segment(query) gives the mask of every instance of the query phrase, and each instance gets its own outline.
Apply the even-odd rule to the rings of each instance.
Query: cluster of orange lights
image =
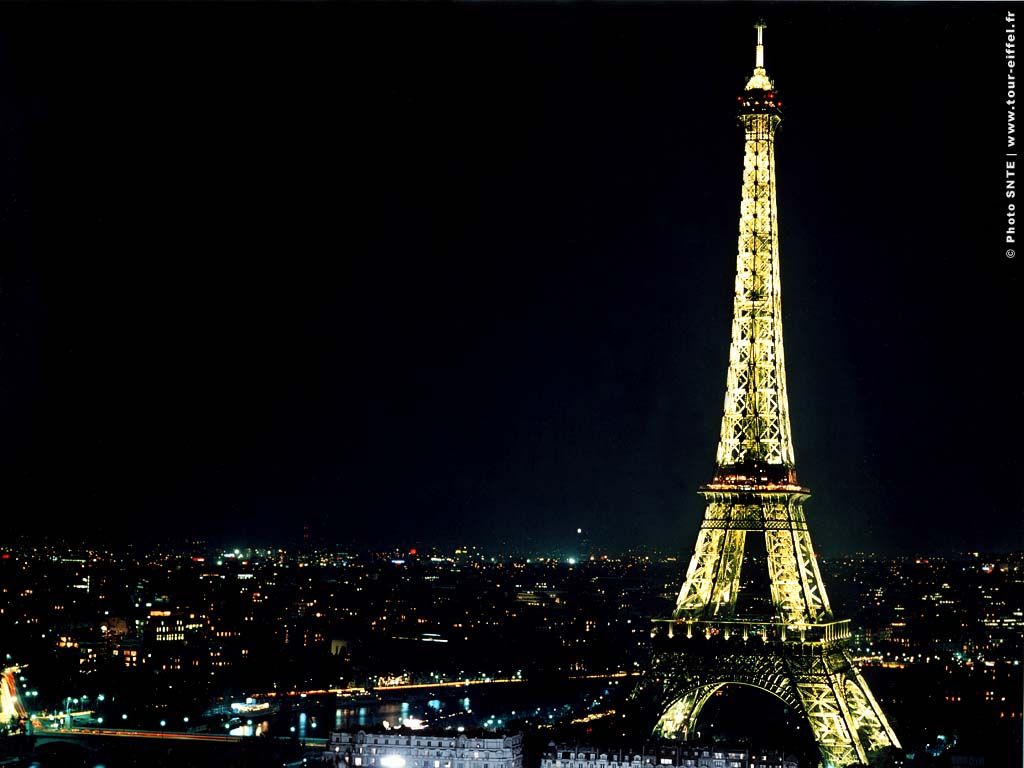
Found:
[[[769,490],[796,491],[806,491],[803,487],[791,481],[773,481],[764,476],[730,475],[717,475],[713,481],[704,487],[710,490],[730,490],[738,487],[751,487],[755,486],[760,489]]]
[[[717,490],[727,491],[739,488],[755,488],[766,491],[781,491],[806,492],[806,488],[796,485],[777,483],[769,483],[752,481],[747,483],[711,483],[703,486],[704,489],[712,491]]]
[[[759,98],[752,101],[747,96],[737,96],[737,102],[747,107],[751,106],[782,107],[782,101],[776,98],[776,94],[772,91],[765,92],[763,101]]]

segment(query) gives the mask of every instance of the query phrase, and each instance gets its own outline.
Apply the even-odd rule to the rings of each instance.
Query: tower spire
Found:
[[[755,66],[753,74],[746,85],[745,90],[770,90],[774,87],[772,81],[768,78],[764,65],[764,54],[763,31],[767,26],[763,20],[760,20],[754,25],[757,32],[757,42],[755,52]]]
[[[767,27],[763,20],[760,20],[755,24],[755,28],[757,31],[757,39],[755,63],[755,68],[764,68],[764,62],[763,30]]]

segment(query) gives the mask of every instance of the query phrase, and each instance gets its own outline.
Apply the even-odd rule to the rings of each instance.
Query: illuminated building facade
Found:
[[[392,731],[375,732],[359,731],[332,731],[323,761],[329,766],[345,766],[349,768],[523,768],[523,734],[505,735],[432,734],[401,729]]]
[[[847,649],[849,621],[834,618],[813,549],[803,506],[810,493],[797,482],[788,408],[783,349],[774,140],[781,117],[781,101],[764,67],[763,25],[758,24],[755,69],[738,101],[739,120],[745,132],[745,143],[734,310],[723,418],[714,479],[700,490],[708,506],[672,617],[656,620],[654,633],[658,650],[654,664],[637,692],[657,700],[656,734],[687,739],[706,700],[725,684],[742,684],[760,688],[806,716],[826,768],[870,764],[898,741]],[[750,599],[750,579],[743,566],[763,541],[765,595],[759,603]]]
[[[688,745],[665,742],[656,746],[646,745],[637,749],[619,748],[608,749],[576,745],[558,745],[551,743],[542,755],[540,768],[682,768],[799,768],[796,760],[781,753],[755,750],[740,747]]]

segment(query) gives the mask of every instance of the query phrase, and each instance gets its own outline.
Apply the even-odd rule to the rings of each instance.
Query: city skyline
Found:
[[[267,550],[230,552],[200,546],[121,553],[79,547],[27,546],[0,552],[0,611],[7,681],[17,688],[45,767],[49,744],[85,739],[104,750],[114,766],[168,732],[206,754],[202,764],[228,758],[230,748],[322,746],[329,730],[380,730],[380,720],[422,719],[426,734],[455,736],[457,727],[500,734],[528,733],[533,768],[548,741],[628,746],[655,742],[642,720],[614,718],[637,679],[649,670],[651,619],[669,610],[686,566],[685,559],[613,558],[570,564],[564,559],[499,561],[465,550],[431,551],[409,556]],[[948,750],[1004,766],[1020,753],[1020,655],[1024,553],[994,558],[820,558],[836,611],[853,618],[852,648],[906,748],[927,766]],[[699,722],[700,739],[794,752],[803,766],[814,766],[816,750],[792,710],[760,690],[731,685],[710,700]],[[73,724],[63,718],[68,704],[83,705]],[[181,764],[169,755],[162,764]]]
[[[81,33],[78,12],[13,8],[0,41],[0,107],[6,115],[4,193],[2,414],[9,432],[0,463],[14,534],[30,533],[54,515],[67,535],[126,541],[173,534],[247,543],[297,540],[308,522],[318,543],[446,542],[555,550],[570,545],[581,527],[597,548],[653,545],[687,554],[703,508],[694,491],[713,469],[728,347],[740,155],[732,102],[752,58],[744,34],[761,8],[678,6],[375,8],[329,9],[336,28],[317,30],[309,9],[258,8],[254,37],[229,36],[229,14],[205,7],[200,26],[190,10],[101,8]],[[787,116],[778,144],[782,276],[794,439],[802,480],[816,491],[807,509],[818,549],[826,556],[861,550],[910,554],[1024,548],[1013,406],[992,413],[1001,385],[1016,318],[1017,268],[1002,255],[1000,50],[983,43],[1002,26],[999,6],[764,8],[771,38],[767,65],[781,83]],[[940,104],[942,121],[923,120]]]

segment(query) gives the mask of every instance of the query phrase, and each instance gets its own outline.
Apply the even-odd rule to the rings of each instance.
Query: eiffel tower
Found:
[[[900,745],[848,650],[849,622],[833,616],[813,549],[803,506],[810,493],[797,482],[788,410],[782,335],[774,135],[781,120],[781,101],[764,67],[763,23],[758,23],[755,68],[738,100],[739,121],[746,132],[732,334],[723,416],[714,478],[700,490],[708,506],[672,617],[655,620],[655,660],[635,694],[655,701],[656,736],[690,738],[702,708],[714,692],[729,683],[753,686],[774,695],[793,710],[804,714],[819,748],[823,768],[875,764],[888,748]],[[759,602],[750,595],[749,567],[755,562],[750,552],[763,536],[764,596]]]

